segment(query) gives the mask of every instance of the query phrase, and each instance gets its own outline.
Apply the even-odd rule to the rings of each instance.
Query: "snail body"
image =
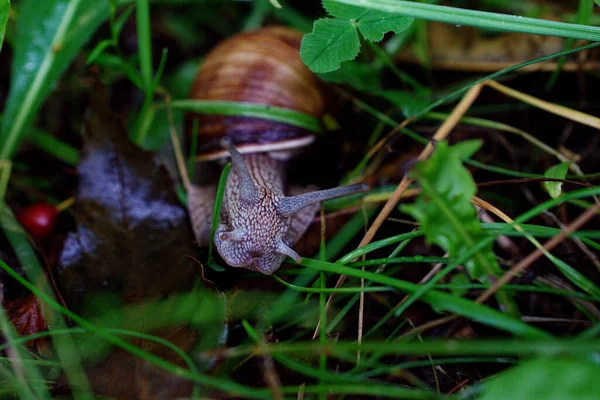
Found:
[[[291,248],[305,232],[316,213],[321,201],[365,190],[366,185],[354,185],[312,192],[290,188],[286,197],[285,177],[286,161],[300,149],[315,141],[313,134],[301,128],[274,121],[245,117],[215,116],[189,116],[199,119],[198,131],[200,144],[197,160],[202,161],[231,158],[232,168],[226,185],[219,223],[213,239],[219,253],[228,265],[272,274],[288,255],[299,263],[302,258]],[[295,110],[319,118],[325,106],[317,78],[302,62],[299,56],[301,34],[294,30],[282,27],[267,27],[254,32],[238,34],[224,41],[209,53],[199,69],[190,94],[190,99],[221,100],[258,103]],[[188,205],[198,245],[203,246],[210,244],[210,226],[216,190],[215,185],[191,186],[188,191]]]

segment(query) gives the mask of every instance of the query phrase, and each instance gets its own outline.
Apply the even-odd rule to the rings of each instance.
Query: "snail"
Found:
[[[300,263],[302,258],[291,248],[308,228],[318,209],[321,201],[366,190],[368,185],[359,184],[311,192],[292,188],[284,195],[286,162],[301,149],[314,141],[314,135],[306,130],[280,122],[246,117],[188,115],[187,120],[198,118],[199,145],[197,160],[202,161],[231,159],[232,169],[227,180],[219,222],[213,240],[218,252],[226,263],[233,267],[241,267],[269,275],[278,269],[287,256]],[[221,100],[258,103],[295,110],[319,118],[324,110],[324,102],[317,77],[302,63],[299,54],[301,33],[286,27],[267,27],[255,31],[235,35],[217,45],[206,57],[199,69],[189,95],[190,99],[207,100]],[[210,228],[217,185],[192,185],[188,190],[188,209],[198,244],[203,247],[210,243]]]

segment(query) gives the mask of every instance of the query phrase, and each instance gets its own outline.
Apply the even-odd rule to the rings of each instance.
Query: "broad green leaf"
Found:
[[[366,39],[373,42],[378,42],[382,40],[385,33],[393,31],[394,33],[399,34],[408,29],[414,20],[414,18],[375,11],[371,11],[358,20],[358,29],[364,37]]]
[[[546,171],[544,175],[546,178],[561,179],[565,179],[568,169],[569,163],[564,162],[550,168]],[[545,189],[552,198],[557,198],[561,193],[562,186],[562,182],[549,181],[551,182],[542,182]]]
[[[469,172],[462,164],[461,160],[464,156],[464,147],[450,147],[446,141],[441,141],[436,144],[436,149],[430,158],[416,165],[414,177],[421,185],[423,191],[414,204],[402,206],[402,210],[413,216],[420,224],[425,232],[426,240],[430,243],[435,243],[449,253],[451,258],[456,258],[465,253],[487,234],[483,231],[481,224],[476,215],[476,210],[470,201],[476,192],[476,186]],[[480,280],[484,279],[485,275],[499,273],[499,269],[491,244],[485,249],[466,262],[465,266],[472,278]],[[469,152],[474,151],[471,146]]]
[[[595,0],[593,1],[597,4],[596,5],[600,7],[600,0]]]
[[[506,399],[517,400],[543,399],[548,400],[576,400],[597,398],[600,391],[600,366],[584,359],[559,358],[555,359],[538,358],[534,360],[528,361],[501,374],[487,384],[481,400],[502,400]]]
[[[341,61],[353,60],[358,54],[360,47],[360,42],[356,28],[354,24],[348,21],[327,18],[315,21],[312,33],[305,35],[301,44],[300,54],[303,61],[313,72],[323,73],[332,71],[340,67]]]
[[[421,184],[422,192],[415,203],[402,207],[404,211],[412,215],[420,224],[425,232],[426,240],[439,246],[449,253],[451,258],[458,258],[470,251],[479,243],[486,240],[488,234],[484,232],[471,201],[476,192],[476,187],[471,175],[462,163],[462,159],[471,155],[479,147],[473,141],[459,146],[450,147],[446,141],[436,142],[436,149],[430,159],[417,163],[413,177]],[[502,273],[493,251],[493,241],[488,241],[486,245],[469,258],[463,264],[472,278],[485,282],[489,282]],[[518,309],[509,292],[502,290],[495,294],[498,301],[513,318],[519,315]]]
[[[7,23],[10,10],[10,4],[9,0],[0,0],[0,51],[1,51],[4,38],[5,31]]]
[[[108,15],[108,2],[92,0],[23,0],[20,4],[20,14],[17,29],[18,40],[14,49],[10,87],[10,91],[5,109],[0,138],[0,158],[10,158],[18,148],[27,127],[56,82],[69,65],[75,56],[100,24]]]

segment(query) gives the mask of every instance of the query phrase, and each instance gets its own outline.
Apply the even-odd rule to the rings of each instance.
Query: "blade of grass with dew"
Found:
[[[467,317],[490,326],[512,333],[516,335],[531,338],[547,338],[551,336],[547,333],[492,309],[462,298],[458,298],[448,294],[431,290],[423,294],[422,300],[426,302],[434,307]],[[371,272],[322,261],[304,258],[301,264],[306,267],[333,273],[361,278],[385,285],[394,287],[405,293],[414,293],[420,289],[419,285]]]
[[[10,0],[0,0],[0,50],[1,52],[4,39],[6,27],[8,20],[10,12]]]
[[[265,119],[288,124],[294,126],[306,129],[313,132],[321,132],[321,125],[319,120],[311,116],[289,109],[254,103],[227,101],[193,100],[176,100],[171,102],[172,109],[179,109],[194,112],[200,114],[234,116],[240,116]]]
[[[94,0],[45,0],[41,2],[34,0],[23,0],[20,4],[19,22],[17,26],[17,34],[19,38],[14,49],[10,88],[0,132],[0,158],[10,158],[14,155],[26,133],[26,129],[56,82],[70,64],[72,60],[98,27],[108,16],[108,2],[98,2]]]
[[[231,163],[227,163],[224,167],[219,180],[213,213],[211,227],[211,232],[209,248],[209,254],[207,264],[216,271],[224,271],[225,268],[217,264],[214,260],[214,236],[219,224],[222,203],[227,182],[227,178],[231,168]]]
[[[48,298],[53,298],[53,292],[49,285],[45,274],[29,242],[25,233],[4,201],[0,206],[0,225],[7,239],[14,251],[28,279],[37,284]],[[58,339],[54,343],[59,358],[67,376],[72,385],[75,397],[83,399],[91,399],[92,393],[86,376],[83,370],[79,353],[70,337],[66,336]],[[42,303],[45,318],[49,327],[60,329],[67,325],[60,315],[53,313]]]
[[[520,32],[532,34],[557,36],[562,37],[594,41],[600,41],[600,28],[578,24],[574,24],[512,15],[471,10],[431,4],[399,0],[328,0],[329,8],[334,6],[340,10],[347,6],[362,8],[366,10],[374,10],[428,20],[444,22],[449,24],[471,26],[499,31],[514,32]]]
[[[0,261],[0,267],[5,271],[14,279],[34,294],[42,301],[54,310],[63,314],[88,331],[97,335],[110,343],[159,367],[176,375],[204,385],[204,386],[214,388],[236,395],[254,399],[266,399],[270,395],[267,390],[250,388],[234,382],[216,377],[199,374],[192,371],[183,370],[180,366],[173,364],[126,341],[95,325],[60,305],[48,295],[30,283],[19,275],[16,271],[1,260]]]

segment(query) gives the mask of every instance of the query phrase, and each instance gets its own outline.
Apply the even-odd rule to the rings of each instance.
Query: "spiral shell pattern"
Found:
[[[220,43],[206,57],[198,71],[189,96],[191,99],[231,101],[256,103],[291,109],[319,118],[323,112],[324,102],[318,79],[304,64],[300,58],[299,49],[302,37],[301,33],[286,27],[275,26],[236,35]],[[241,153],[289,150],[307,145],[313,141],[313,135],[306,130],[283,123],[255,118],[191,114],[187,116],[188,132],[194,118],[199,118],[199,160],[206,160],[224,157],[228,154],[219,145],[220,139],[225,136],[230,138]]]

